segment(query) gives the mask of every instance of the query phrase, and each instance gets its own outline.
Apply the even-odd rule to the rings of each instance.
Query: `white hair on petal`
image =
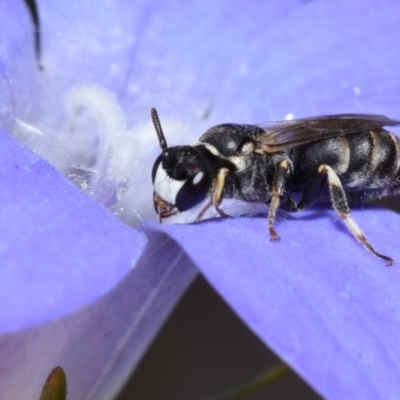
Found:
[[[73,116],[83,109],[87,109],[96,121],[98,129],[99,144],[96,156],[96,167],[102,178],[110,182],[117,189],[126,185],[133,172],[134,167],[138,160],[138,143],[134,136],[132,131],[128,130],[126,119],[115,94],[106,88],[92,84],[74,88],[68,94],[66,98],[66,104],[67,112]],[[94,186],[99,177],[93,174]]]

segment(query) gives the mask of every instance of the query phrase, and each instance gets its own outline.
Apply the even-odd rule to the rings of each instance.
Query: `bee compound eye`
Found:
[[[207,195],[209,191],[211,185],[211,181],[208,175],[204,171],[200,171],[190,179],[188,179],[178,192],[176,198],[176,202],[175,204],[179,211],[185,211],[190,209],[200,203]]]

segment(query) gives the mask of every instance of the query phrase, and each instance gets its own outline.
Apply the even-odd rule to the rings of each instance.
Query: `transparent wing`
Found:
[[[258,126],[265,129],[265,133],[256,138],[259,143],[266,151],[273,152],[324,139],[360,133],[378,129],[388,126],[400,125],[400,120],[394,120],[382,115],[362,114],[336,114],[338,115],[320,116],[286,121],[274,122],[259,124]]]

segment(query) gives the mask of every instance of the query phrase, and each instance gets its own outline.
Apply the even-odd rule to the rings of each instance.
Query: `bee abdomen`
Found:
[[[370,160],[368,167],[370,171],[370,181],[368,186],[375,187],[384,187],[388,185],[392,185],[399,173],[400,163],[400,158],[399,141],[397,137],[391,133],[384,130],[379,131],[371,131],[370,133],[373,143]]]
[[[389,135],[392,141],[393,145],[395,149],[395,155],[393,159],[392,166],[392,172],[394,177],[398,180],[400,179],[400,142],[399,138],[395,135],[391,133],[388,132]]]
[[[364,190],[373,189],[387,189],[396,186],[396,182],[399,178],[400,168],[400,146],[399,139],[393,134],[384,130],[372,130],[372,131],[356,135],[352,135],[342,138],[342,147],[348,146],[349,150],[349,163],[346,172],[342,173],[345,186],[349,188],[363,188]]]

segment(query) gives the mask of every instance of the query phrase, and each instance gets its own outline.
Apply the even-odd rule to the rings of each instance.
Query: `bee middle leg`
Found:
[[[284,193],[285,187],[286,184],[291,171],[291,166],[289,161],[285,160],[280,162],[276,171],[275,174],[272,187],[272,196],[271,200],[269,204],[268,221],[268,228],[272,241],[279,241],[280,239],[274,228],[274,224],[275,220],[276,212],[280,205],[280,200]]]
[[[388,266],[393,265],[394,261],[390,258],[379,253],[375,250],[369,242],[361,229],[351,216],[346,194],[340,181],[340,179],[334,169],[323,163],[318,169],[318,174],[305,185],[303,192],[303,197],[298,206],[299,210],[306,208],[319,197],[323,188],[323,181],[321,177],[326,178],[327,176],[332,204],[336,212],[359,243],[363,245],[364,248],[376,256],[385,260]]]

